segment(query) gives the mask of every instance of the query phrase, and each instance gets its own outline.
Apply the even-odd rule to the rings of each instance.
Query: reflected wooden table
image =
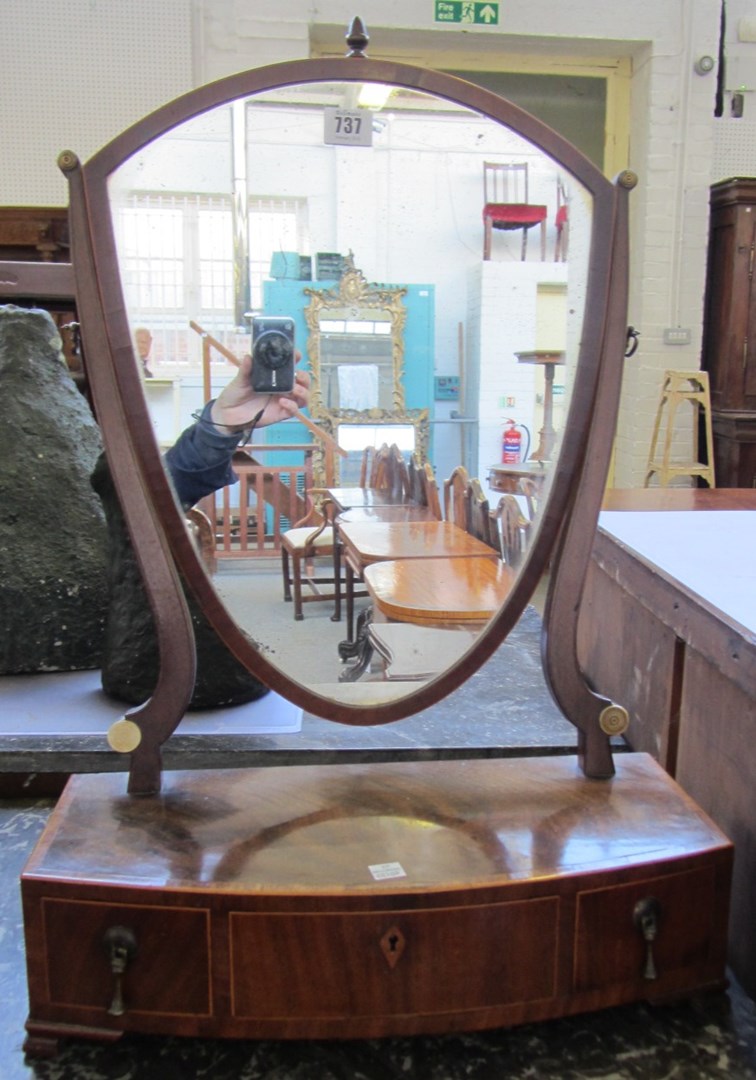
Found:
[[[343,546],[347,616],[347,643],[354,641],[354,582],[363,578],[366,567],[378,562],[393,560],[423,560],[433,558],[471,558],[498,559],[497,552],[449,521],[422,521],[344,522],[339,525],[340,540]]]
[[[412,509],[419,512],[423,509],[416,504],[409,502],[405,497],[386,488],[363,487],[356,486],[333,487],[325,489],[326,497],[333,503],[334,515],[333,573],[334,581],[334,609],[331,620],[338,622],[341,618],[341,570],[343,558],[343,544],[341,538],[341,524],[345,514],[354,514],[356,518],[363,513],[367,515],[365,520],[412,520]],[[394,512],[398,514],[397,519],[390,515]],[[351,640],[352,631],[348,630],[348,636]],[[387,512],[389,516],[385,518],[381,515]]]
[[[368,593],[375,606],[376,618],[435,627],[481,627],[493,617],[508,597],[517,574],[497,558],[455,558],[443,557],[424,559],[418,562],[398,560],[377,563],[366,568],[364,578]]]
[[[364,505],[354,506],[338,513],[333,522],[334,543],[333,550],[334,604],[333,621],[341,621],[341,572],[343,543],[341,537],[341,528],[344,523],[361,523],[366,524],[382,522],[395,522],[404,523],[414,521],[433,521],[437,520],[428,507],[412,501],[405,501],[401,503],[385,503],[367,501]],[[368,491],[372,489],[362,489]]]
[[[533,480],[540,490],[546,480],[547,468],[539,462],[531,462],[508,465],[494,465],[489,467],[488,476],[488,483],[492,490],[505,494],[521,494],[519,479],[526,479]]]
[[[516,578],[516,572],[497,558],[436,558],[379,562],[367,567],[363,576],[373,605],[371,622],[366,632],[367,641],[361,672],[366,669],[374,649],[384,659],[386,678],[431,678],[459,659],[470,646],[475,636],[499,610],[508,597]]]

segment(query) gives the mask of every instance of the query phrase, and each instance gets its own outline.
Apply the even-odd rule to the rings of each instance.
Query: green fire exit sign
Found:
[[[487,25],[498,25],[499,19],[499,3],[486,0],[435,0],[435,21],[439,22]]]

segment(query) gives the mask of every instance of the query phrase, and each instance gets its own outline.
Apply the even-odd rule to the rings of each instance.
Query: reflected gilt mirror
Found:
[[[346,58],[290,62],[239,74],[190,92],[135,125],[83,165],[71,153],[60,156],[70,184],[74,266],[89,380],[111,467],[156,619],[162,658],[161,679],[151,700],[128,715],[129,735],[122,748],[132,754],[131,791],[159,787],[160,747],[181,719],[193,682],[193,635],[180,584],[182,578],[229,649],[271,688],[316,715],[351,724],[380,724],[403,718],[439,700],[469,677],[499,646],[520,616],[548,565],[553,571],[546,623],[558,621],[562,652],[547,633],[546,670],[556,698],[578,728],[579,750],[588,773],[601,776],[612,772],[606,736],[597,719],[608,704],[585,688],[571,652],[577,608],[609,456],[625,337],[626,183],[612,184],[571,144],[505,99],[451,76],[393,62],[372,61],[356,46]],[[444,315],[450,306],[464,315],[468,369],[460,409],[478,413],[467,470],[478,476],[500,459],[501,412],[487,419],[488,400],[514,390],[481,384],[492,364],[517,363],[514,353],[539,348],[534,298],[540,282],[559,285],[565,300],[558,333],[561,424],[550,453],[535,519],[503,604],[476,635],[469,649],[425,682],[346,692],[333,676],[321,685],[299,680],[256,613],[254,567],[247,582],[250,619],[233,607],[230,589],[204,566],[174,498],[158,446],[133,341],[149,303],[154,317],[168,321],[176,295],[144,298],[141,239],[150,228],[149,213],[135,230],[134,215],[141,204],[168,221],[179,197],[211,231],[215,201],[238,205],[239,167],[248,191],[300,200],[309,214],[312,249],[354,251],[353,261],[339,281],[307,283],[298,318],[298,346],[313,377],[311,420],[355,451],[369,428],[389,423],[411,428],[414,447],[444,481],[450,436],[434,415],[433,365],[457,337]],[[570,217],[569,260],[558,263],[540,261],[536,242],[522,262],[519,242],[495,236],[492,260],[482,260],[483,164],[489,160],[528,162],[532,201],[566,193]],[[212,277],[212,251],[208,249],[203,310],[213,309],[244,345],[243,288],[219,287]],[[434,356],[409,343],[408,287],[435,288]],[[379,115],[357,103],[364,84],[381,85],[387,102]],[[334,131],[340,117],[359,118],[361,142]],[[537,401],[536,370],[520,368],[520,385]],[[423,362],[425,401],[411,382]],[[289,650],[296,656],[298,623],[289,626]],[[510,338],[513,324],[521,329],[522,341]]]
[[[308,367],[311,375],[310,414],[347,454],[336,458],[333,480],[340,486],[359,482],[362,453],[366,446],[397,445],[407,459],[415,452],[424,460],[428,455],[429,409],[405,409],[404,369],[404,337],[407,313],[404,300],[408,289],[368,283],[350,255],[338,284],[330,288],[304,288]],[[327,482],[323,450],[316,444],[314,478],[317,486]]]
[[[307,351],[312,380],[310,407],[313,416],[328,415],[337,410],[378,410],[388,415],[404,408],[405,398],[403,386],[405,309],[403,301],[407,289],[382,287],[368,284],[361,271],[352,265],[345,271],[337,287],[329,289],[306,288],[304,292],[308,300],[305,312],[308,328]]]

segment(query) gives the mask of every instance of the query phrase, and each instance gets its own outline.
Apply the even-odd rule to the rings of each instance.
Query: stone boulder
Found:
[[[63,358],[58,330],[47,311],[0,305],[0,545],[0,674],[78,670],[100,667],[107,602],[107,532],[102,507],[90,484],[91,473],[101,449],[100,434],[88,405],[74,383]]]
[[[108,695],[131,704],[141,704],[151,695],[157,682],[159,670],[159,655],[156,629],[136,558],[105,456],[101,455],[91,481],[101,499],[109,529],[109,588],[110,598],[102,660],[102,686]],[[191,616],[197,652],[197,668],[194,688],[189,708],[193,710],[236,705],[256,700],[267,692],[267,688],[245,669],[226,647],[206,619],[190,591],[184,588]]]

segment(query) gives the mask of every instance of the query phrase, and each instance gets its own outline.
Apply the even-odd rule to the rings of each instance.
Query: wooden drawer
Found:
[[[41,901],[43,929],[46,943],[46,979],[50,1005],[78,1009],[101,1009],[105,1016],[113,998],[115,983],[104,938],[111,927],[124,927],[132,931],[136,940],[136,953],[127,966],[123,979],[123,996],[129,1015],[143,1013],[208,1016],[211,1012],[209,915],[206,910],[175,907],[155,907],[46,898]]]
[[[577,991],[591,991],[613,986],[627,988],[647,986],[649,997],[674,990],[678,984],[694,975],[703,983],[709,970],[714,977],[722,971],[725,942],[720,912],[727,899],[729,868],[723,876],[716,865],[710,864],[699,869],[661,877],[651,877],[620,886],[616,885],[578,893],[577,902],[575,971],[574,984]],[[635,905],[648,898],[655,898],[659,907],[658,930],[651,946],[657,979],[644,979],[647,945],[634,919]]]
[[[557,896],[534,900],[434,910],[300,915],[231,913],[232,993],[234,1017],[264,1018],[427,1015],[553,998],[556,986],[559,903]]]

